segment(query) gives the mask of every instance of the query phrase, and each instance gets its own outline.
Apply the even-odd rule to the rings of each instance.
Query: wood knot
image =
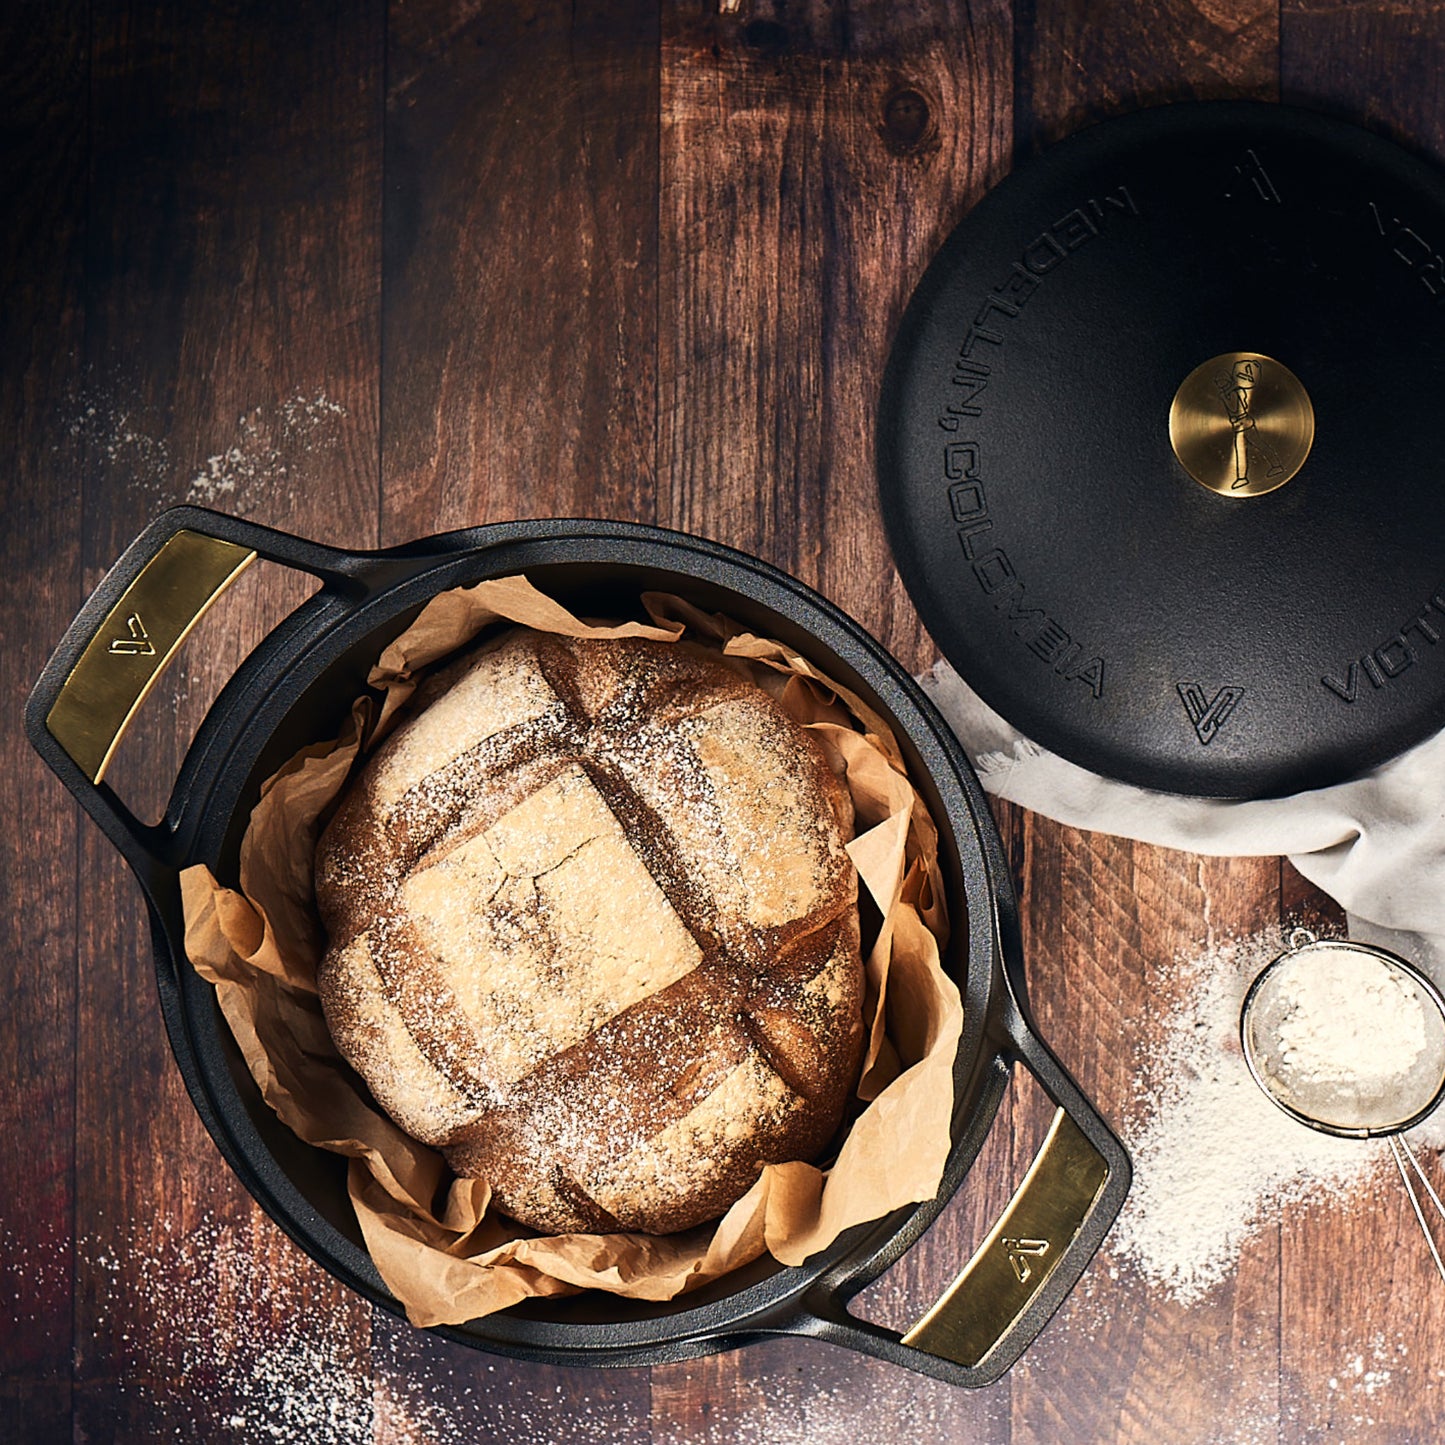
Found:
[[[925,95],[912,85],[898,85],[884,97],[879,134],[888,150],[893,154],[901,156],[917,155],[938,147],[938,131],[933,109]]]

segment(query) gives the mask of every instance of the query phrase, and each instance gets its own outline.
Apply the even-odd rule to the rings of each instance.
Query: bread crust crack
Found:
[[[751,1185],[764,1163],[815,1157],[836,1133],[860,1065],[862,980],[855,875],[843,847],[851,834],[851,803],[813,739],[769,696],[714,655],[686,644],[576,640],[515,631],[449,666],[419,689],[415,710],[355,779],[317,849],[316,891],[330,942],[319,973],[322,1003],[338,1045],[403,1129],[443,1150],[458,1173],[487,1179],[500,1209],[545,1232],[624,1229],[666,1233],[716,1216]]]

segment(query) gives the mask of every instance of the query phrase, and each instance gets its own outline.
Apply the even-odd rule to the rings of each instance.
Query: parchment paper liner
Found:
[[[367,1247],[385,1283],[418,1326],[465,1322],[533,1296],[597,1289],[651,1301],[671,1298],[768,1253],[787,1265],[800,1263],[851,1226],[935,1195],[951,1144],[952,1070],[963,1019],[959,992],[940,967],[938,947],[947,934],[934,824],[906,776],[895,738],[877,714],[790,649],[668,595],[648,594],[641,599],[654,624],[588,625],[516,576],[440,594],[382,654],[368,680],[385,698],[359,698],[339,739],[304,748],[265,785],[240,849],[240,892],[220,886],[203,865],[182,873],[187,952],[200,974],[216,986],[219,1004],[266,1102],[303,1141],[350,1157],[349,1190]],[[386,736],[425,669],[500,620],[579,638],[633,636],[711,642],[814,732],[854,798],[858,834],[847,849],[883,920],[866,965],[868,1046],[858,1093],[861,1107],[830,1170],[796,1162],[766,1167],[756,1185],[717,1223],[670,1236],[636,1234],[535,1236],[488,1209],[488,1184],[454,1177],[439,1152],[410,1139],[382,1113],[331,1042],[314,982],[325,943],[312,892],[312,857],[322,821],[356,760]]]

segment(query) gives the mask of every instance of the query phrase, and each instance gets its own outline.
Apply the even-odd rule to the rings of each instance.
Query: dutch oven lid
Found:
[[[899,570],[940,650],[986,701],[1034,741],[1090,769],[1154,789],[1222,797],[1277,795],[1331,784],[1363,771],[1445,727],[1445,180],[1395,144],[1336,120],[1273,105],[1228,102],[1164,107],[1101,124],[1064,142],[1010,176],[961,222],[927,272],[904,317],[883,384],[879,448],[880,498]]]

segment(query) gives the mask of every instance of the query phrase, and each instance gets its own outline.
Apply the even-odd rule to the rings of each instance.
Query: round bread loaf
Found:
[[[318,975],[322,1002],[336,1043],[383,1107],[410,1135],[441,1148],[458,1175],[486,1180],[499,1209],[543,1232],[676,1231],[720,1215],[755,1182],[764,1163],[816,1157],[837,1130],[860,1067],[862,989],[856,875],[843,847],[852,834],[852,803],[812,737],[758,686],[700,647],[635,640],[585,641],[514,630],[439,673],[418,692],[415,711],[354,778],[317,849],[315,890],[330,942]]]

